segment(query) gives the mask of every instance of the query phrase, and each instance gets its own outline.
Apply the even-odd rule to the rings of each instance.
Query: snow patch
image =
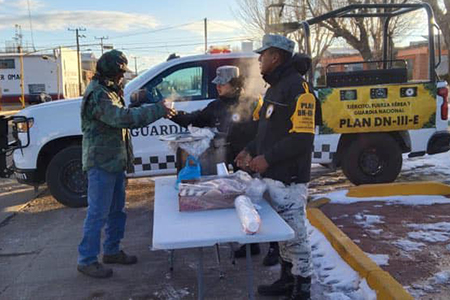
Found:
[[[421,240],[421,241],[434,243],[437,242],[444,242],[450,239],[450,234],[437,231],[414,231],[416,232],[412,232],[408,233],[408,237],[417,240]]]
[[[308,231],[310,234],[310,240],[312,252],[312,262],[314,267],[314,271],[312,287],[312,295],[322,295],[319,297],[313,297],[314,300],[376,300],[376,293],[368,286],[366,281],[360,278],[359,274],[350,267],[340,256],[331,245],[322,233],[307,221]]]
[[[159,299],[181,299],[185,297],[190,295],[188,288],[184,288],[176,290],[173,286],[166,284],[165,284],[162,289],[161,291],[154,292],[153,295],[157,297]]]
[[[416,242],[406,239],[399,239],[401,240],[394,241],[393,244],[402,250],[407,251],[420,251],[422,246],[423,248],[425,245],[425,244],[420,242]]]
[[[372,215],[359,213],[355,215],[355,219],[357,220],[355,223],[362,226],[362,227],[367,228],[373,227],[373,224],[381,224],[385,222],[381,220],[382,218],[383,217],[376,215]]]
[[[363,198],[353,197],[347,197],[348,190],[340,190],[325,194],[320,194],[314,195],[313,200],[319,199],[324,197],[330,199],[330,203],[341,204],[349,204],[357,202],[367,202],[369,201],[382,203],[386,205],[409,205],[413,206],[422,205],[445,204],[449,204],[450,200],[444,196],[436,195],[418,195],[404,196],[374,197],[367,197]]]
[[[407,227],[415,229],[420,229],[420,230],[408,233],[408,237],[413,238],[411,239],[419,240],[427,242],[444,242],[450,239],[450,222],[439,222],[437,223],[413,224],[408,224]]]
[[[385,265],[389,265],[389,255],[385,254],[375,254],[367,253],[365,252],[366,255],[371,259],[378,265],[381,266]]]
[[[443,284],[450,283],[450,270],[444,270],[446,271],[442,271],[436,274],[435,275],[432,280],[437,284]]]

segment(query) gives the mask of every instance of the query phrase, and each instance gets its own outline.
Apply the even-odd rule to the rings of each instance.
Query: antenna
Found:
[[[29,0],[27,0],[28,11],[30,27],[31,38],[33,51],[37,51],[36,50],[34,42],[34,39],[32,23],[31,12],[30,8],[30,4]]]

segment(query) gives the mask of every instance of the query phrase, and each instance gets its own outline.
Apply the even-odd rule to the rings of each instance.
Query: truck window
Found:
[[[147,91],[147,98],[150,103],[155,103],[164,99],[170,99],[173,101],[177,101],[198,100],[206,98],[206,89],[203,83],[203,77],[204,70],[202,66],[189,66],[182,68],[178,68],[164,73],[148,83],[144,87]]]

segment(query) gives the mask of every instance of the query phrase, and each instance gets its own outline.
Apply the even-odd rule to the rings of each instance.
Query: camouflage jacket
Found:
[[[81,125],[83,134],[82,149],[82,158],[83,170],[86,171],[96,166],[109,172],[119,172],[125,170],[128,172],[133,172],[133,154],[130,134],[128,128],[136,128],[145,126],[157,120],[165,115],[165,110],[162,104],[158,104],[133,108],[126,108],[124,100],[118,93],[94,79],[88,86],[84,95],[81,107]]]

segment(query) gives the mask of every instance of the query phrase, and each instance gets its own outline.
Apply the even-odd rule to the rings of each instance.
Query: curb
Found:
[[[375,263],[347,236],[329,219],[322,212],[319,207],[331,201],[325,198],[321,198],[316,203],[312,202],[308,204],[307,215],[310,223],[321,231],[343,259],[366,280],[368,284],[377,293],[377,299],[388,300],[392,299],[413,300],[413,297],[388,273],[384,271]]]
[[[0,116],[8,116],[13,115],[21,111],[19,110],[0,110]]]
[[[410,195],[450,195],[450,185],[444,184],[444,183],[428,181],[429,182],[407,182],[397,183],[375,184],[362,185],[349,188],[346,196],[351,197],[385,197],[389,196]]]

